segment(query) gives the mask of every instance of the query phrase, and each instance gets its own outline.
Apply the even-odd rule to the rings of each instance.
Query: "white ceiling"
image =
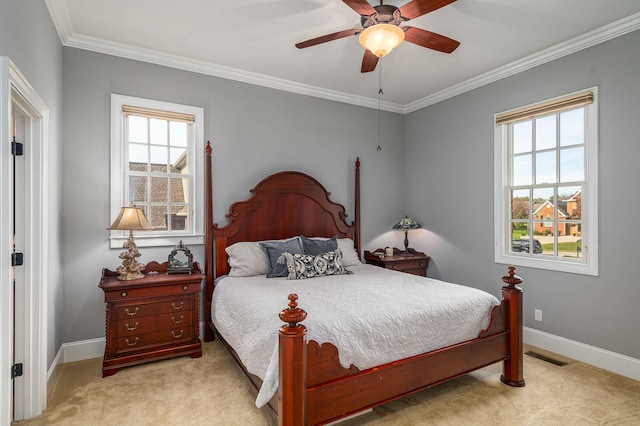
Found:
[[[304,49],[296,49],[294,43],[360,25],[360,16],[340,0],[45,0],[63,45],[110,54],[300,93],[378,108],[379,70],[365,74],[359,73],[363,52],[356,35]],[[406,42],[382,59],[382,109],[406,113],[534,66],[640,28],[640,0],[459,0],[406,24],[439,33],[462,42],[453,54],[444,54]],[[403,5],[410,0],[386,0],[384,4]]]

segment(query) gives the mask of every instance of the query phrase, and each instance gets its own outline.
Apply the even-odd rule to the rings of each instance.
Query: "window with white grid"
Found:
[[[134,205],[143,209],[148,220],[152,226],[152,231],[137,231],[136,240],[139,246],[155,246],[176,245],[180,239],[186,244],[201,244],[203,240],[203,206],[198,205],[197,200],[203,200],[203,183],[201,157],[195,154],[203,151],[203,108],[113,94],[112,99],[111,196],[111,214],[114,219],[122,206]],[[111,241],[112,247],[120,247],[127,233],[112,231]]]
[[[597,194],[597,108],[596,87],[588,90],[560,97],[496,115],[495,160],[495,262],[553,270],[598,275]]]

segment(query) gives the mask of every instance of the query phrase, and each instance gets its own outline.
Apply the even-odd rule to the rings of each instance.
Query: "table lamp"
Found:
[[[405,217],[401,219],[398,223],[393,226],[393,230],[403,230],[405,233],[404,243],[405,249],[404,253],[401,253],[405,256],[413,255],[409,251],[408,230],[417,229],[421,228],[422,226],[414,220],[405,215]]]
[[[128,239],[124,242],[123,246],[126,250],[119,255],[119,259],[123,259],[122,265],[117,268],[118,275],[117,280],[136,280],[144,277],[143,271],[146,265],[141,263],[138,263],[136,259],[141,255],[134,241],[133,234],[133,230],[149,230],[153,228],[147,220],[142,209],[131,203],[130,207],[122,207],[120,214],[108,229],[111,230],[126,230],[130,231]]]

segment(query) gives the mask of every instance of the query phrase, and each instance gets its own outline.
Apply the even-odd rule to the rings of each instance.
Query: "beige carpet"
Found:
[[[199,359],[184,357],[123,369],[113,376],[101,378],[101,358],[62,365],[53,385],[49,406],[42,416],[18,423],[24,425],[274,425],[273,421],[265,410],[257,409],[254,404],[254,396],[244,378],[224,349],[216,342],[203,344],[203,357]],[[374,425],[640,425],[640,383],[593,367],[533,348],[525,348],[569,363],[562,367],[525,355],[525,388],[512,388],[499,382],[500,364],[495,365],[450,382],[379,407],[357,418],[343,422],[342,426]]]

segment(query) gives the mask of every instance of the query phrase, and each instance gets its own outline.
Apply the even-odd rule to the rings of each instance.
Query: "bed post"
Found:
[[[214,277],[213,240],[213,224],[212,201],[212,171],[211,156],[212,150],[209,140],[205,150],[205,206],[206,211],[205,216],[205,284],[204,318],[205,316],[204,337],[204,341],[211,341],[215,338],[214,333],[210,326],[211,322],[211,294],[213,293]]]
[[[278,426],[297,426],[306,424],[306,402],[307,352],[306,327],[298,323],[305,320],[307,313],[296,306],[298,297],[295,293],[288,296],[290,306],[279,314],[280,319],[288,324],[279,329],[279,377],[278,400]]]
[[[361,258],[361,248],[360,215],[360,161],[358,156],[355,165],[355,208],[355,238],[354,242],[357,253],[359,258]]]
[[[509,266],[509,275],[502,278],[503,282],[509,284],[502,288],[503,299],[508,302],[508,349],[509,357],[504,361],[501,381],[507,385],[519,387],[525,386],[525,381],[523,377],[523,327],[522,312],[523,308],[522,301],[522,289],[516,285],[522,284],[522,279],[515,274],[515,266]]]

